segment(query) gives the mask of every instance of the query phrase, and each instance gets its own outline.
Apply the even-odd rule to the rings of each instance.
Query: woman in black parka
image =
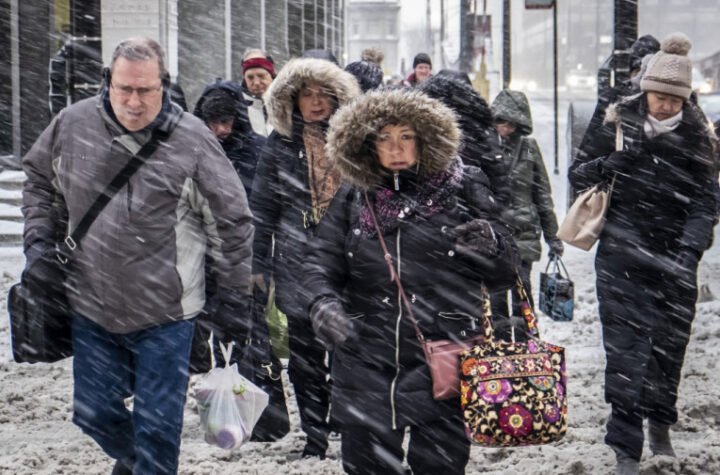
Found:
[[[315,339],[305,303],[305,287],[301,279],[301,271],[305,256],[306,241],[311,238],[340,185],[340,174],[332,169],[324,151],[325,139],[329,118],[338,108],[360,93],[355,77],[329,61],[313,58],[293,59],[284,66],[264,96],[270,122],[274,128],[261,155],[254,180],[250,204],[254,215],[255,233],[253,249],[253,284],[263,289],[272,276],[276,282],[276,306],[287,315],[290,356],[288,373],[295,390],[302,428],[308,437],[302,455],[324,458],[327,447],[329,394],[328,369],[325,362],[326,352],[322,344]]]
[[[501,224],[485,176],[477,168],[464,166],[457,156],[459,133],[454,114],[439,102],[415,90],[370,91],[341,110],[332,118],[326,151],[347,182],[336,197],[309,249],[304,282],[311,297],[311,317],[317,336],[334,348],[332,366],[332,418],[341,426],[343,467],[350,474],[402,474],[404,429],[410,428],[408,462],[414,474],[463,474],[469,455],[469,443],[465,435],[459,400],[434,401],[427,364],[385,260],[364,194],[368,195],[391,256],[422,332],[428,339],[464,337],[483,330],[481,320],[482,298],[481,285],[506,288],[513,284],[515,248],[507,230]]]
[[[697,271],[700,258],[711,242],[716,208],[714,193],[717,176],[714,165],[713,138],[704,115],[689,99],[691,92],[691,64],[686,55],[691,45],[686,36],[677,34],[663,41],[662,49],[651,60],[640,84],[643,92],[626,98],[608,108],[604,125],[585,145],[570,170],[570,180],[576,190],[585,189],[597,183],[615,180],[606,222],[600,238],[595,262],[599,309],[606,355],[605,396],[612,409],[607,426],[606,443],[615,450],[617,457],[617,474],[637,474],[643,446],[643,419],[647,417],[649,446],[654,454],[674,456],[668,430],[678,419],[676,404],[685,350],[689,340],[697,296]],[[623,151],[615,151],[616,128],[619,124],[624,136]]]

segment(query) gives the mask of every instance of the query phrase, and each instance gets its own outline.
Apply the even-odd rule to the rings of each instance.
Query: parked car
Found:
[[[590,95],[596,93],[597,81],[595,72],[584,69],[574,69],[567,72],[565,78],[565,83],[568,93],[575,94]]]
[[[708,119],[714,123],[720,120],[720,91],[715,91],[715,92],[703,94],[698,94],[698,103],[699,105],[705,113]]]

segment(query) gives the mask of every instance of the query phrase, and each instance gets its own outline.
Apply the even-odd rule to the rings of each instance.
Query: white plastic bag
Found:
[[[255,425],[268,404],[269,398],[268,394],[238,373],[237,364],[228,365],[232,351],[234,343],[230,343],[227,347],[219,342],[220,347],[227,365],[222,368],[215,368],[214,355],[212,359],[212,370],[201,379],[195,388],[194,395],[196,399],[206,442],[225,449],[234,449],[239,447],[245,442],[249,440]],[[212,333],[209,341],[211,350],[213,347],[213,338]]]

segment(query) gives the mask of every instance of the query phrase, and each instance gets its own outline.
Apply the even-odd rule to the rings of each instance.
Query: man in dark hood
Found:
[[[194,114],[202,119],[212,131],[220,143],[241,179],[247,195],[250,196],[259,154],[266,139],[255,133],[250,125],[242,119],[247,117],[247,107],[242,98],[242,92],[235,82],[217,80],[214,84],[207,87],[196,104]]]

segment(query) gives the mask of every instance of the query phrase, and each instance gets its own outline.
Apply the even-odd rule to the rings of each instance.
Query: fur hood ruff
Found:
[[[329,61],[312,58],[298,58],[290,61],[282,68],[264,96],[264,100],[270,123],[278,133],[288,138],[292,138],[294,112],[296,108],[296,100],[301,89],[309,82],[316,82],[329,89],[337,100],[339,108],[360,93],[359,87],[354,76],[344,71],[338,66]]]
[[[422,176],[448,169],[457,154],[460,141],[460,133],[454,112],[437,100],[430,98],[418,90],[397,89],[375,91],[366,93],[340,109],[331,119],[326,144],[326,154],[348,182],[365,189],[381,184],[388,173],[381,168],[373,149],[372,141],[384,126],[390,124],[400,125],[405,124],[412,126],[416,134],[418,156],[418,174]]]

